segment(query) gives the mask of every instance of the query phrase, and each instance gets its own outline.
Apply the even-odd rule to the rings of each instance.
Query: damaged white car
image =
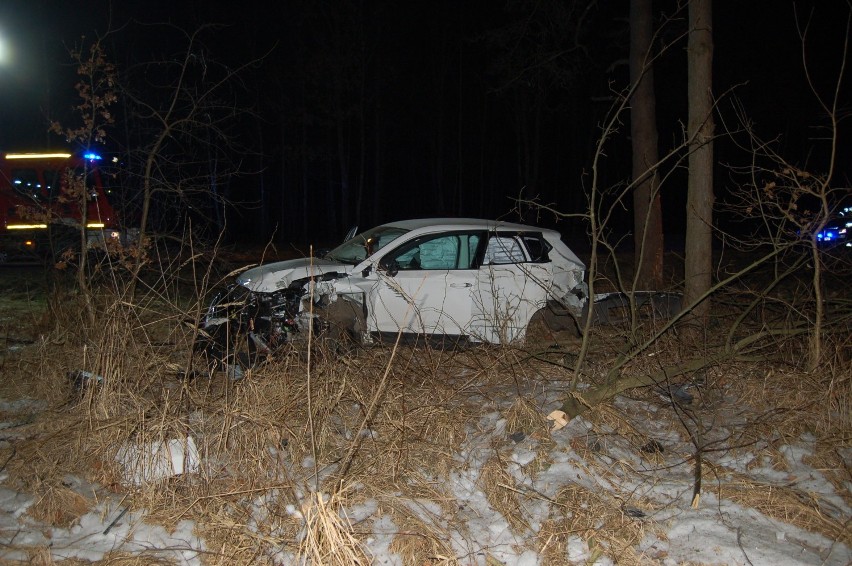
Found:
[[[531,320],[541,310],[576,323],[588,302],[584,263],[561,241],[558,231],[492,220],[434,218],[392,222],[356,235],[323,256],[277,262],[252,268],[239,275],[233,286],[215,296],[201,325],[207,351],[222,360],[236,360],[243,368],[277,352],[283,346],[312,336],[364,344],[379,339],[404,335],[503,344],[523,340]]]

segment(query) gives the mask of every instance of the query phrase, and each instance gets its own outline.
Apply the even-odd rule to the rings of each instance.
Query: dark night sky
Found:
[[[340,233],[357,218],[363,225],[405,217],[436,215],[502,216],[523,187],[565,211],[577,211],[583,202],[583,172],[588,170],[598,124],[607,110],[612,91],[627,84],[627,2],[511,1],[284,1],[266,4],[205,1],[135,2],[6,0],[0,6],[0,34],[12,48],[11,60],[0,67],[0,150],[32,150],[62,142],[46,132],[49,117],[69,120],[75,76],[66,51],[82,38],[105,33],[111,56],[140,97],[146,89],[168,75],[140,63],[176,60],[185,46],[180,30],[192,31],[205,24],[221,24],[202,33],[198,72],[207,80],[208,60],[232,70],[254,60],[227,91],[227,102],[253,112],[232,116],[227,131],[241,141],[215,155],[259,174],[231,178],[220,188],[231,200],[260,203],[229,212],[229,227],[258,239],[267,238],[277,226],[276,238],[302,240]],[[841,0],[794,2],[779,0],[737,2],[717,0],[714,4],[715,92],[733,90],[764,137],[780,136],[780,148],[794,161],[817,168],[822,164],[818,128],[825,122],[805,84],[794,12],[804,21],[813,10],[808,52],[818,84],[825,89],[839,64],[849,4]],[[670,51],[655,70],[661,150],[671,146],[686,115],[684,42]],[[625,133],[609,148],[604,181],[614,184],[629,175],[629,143]],[[669,232],[679,232],[683,187],[664,188]],[[716,142],[719,160],[736,164],[748,159],[723,140]],[[131,146],[134,126],[109,132],[113,150]],[[686,29],[682,20],[669,26],[662,39],[670,40]],[[717,177],[717,193],[735,182],[723,170]],[[846,78],[844,111],[848,117],[852,99]],[[672,13],[676,2],[659,2],[659,12]],[[589,4],[582,27],[574,29],[577,16]],[[582,235],[583,227],[561,227],[572,236]],[[719,106],[730,117],[730,102]],[[842,147],[848,163],[849,142]]]

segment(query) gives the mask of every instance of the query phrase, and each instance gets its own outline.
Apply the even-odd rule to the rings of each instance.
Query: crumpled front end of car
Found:
[[[291,341],[293,335],[299,332],[299,323],[298,319],[302,292],[298,289],[288,288],[268,293],[252,291],[241,285],[236,284],[215,294],[201,323],[202,344],[205,351],[217,360],[224,360],[232,356],[233,345],[241,340],[246,343],[247,351],[255,355],[267,354],[282,345]]]
[[[237,279],[238,283],[216,293],[213,297],[201,322],[199,348],[204,351],[212,362],[230,366],[236,364],[245,368],[251,367],[261,360],[269,357],[288,344],[307,342],[310,335],[320,336],[325,334],[329,327],[330,315],[341,317],[340,311],[349,312],[336,304],[343,302],[336,292],[335,281],[347,275],[335,272],[329,272],[318,276],[293,280],[285,287],[270,291],[252,291],[249,278]]]

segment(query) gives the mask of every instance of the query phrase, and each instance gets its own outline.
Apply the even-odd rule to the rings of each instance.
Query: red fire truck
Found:
[[[69,174],[84,180],[88,193],[85,215],[88,245],[122,237],[116,214],[107,197],[98,164],[101,158],[95,154],[75,155],[63,152],[48,153],[5,153],[0,160],[0,263],[32,260],[60,252],[63,246],[74,245],[75,238],[79,249],[81,224],[83,218],[80,200],[67,197]]]

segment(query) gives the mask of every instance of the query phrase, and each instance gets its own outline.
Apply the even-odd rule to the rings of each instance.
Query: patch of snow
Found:
[[[143,443],[129,443],[121,447],[116,455],[116,461],[121,465],[126,483],[137,486],[151,482],[155,482],[179,475],[199,472],[200,456],[193,437],[188,435],[185,439],[173,439]]]
[[[390,550],[390,546],[398,531],[398,527],[388,515],[381,515],[373,520],[371,525],[372,535],[367,538],[366,542],[366,546],[370,554],[373,558],[373,565],[392,566],[403,566],[403,562],[402,557]]]
[[[47,405],[45,401],[26,398],[23,398],[15,400],[0,400],[0,412],[19,412],[43,410]]]
[[[173,531],[168,532],[163,527],[144,523],[145,512],[121,514],[121,510],[110,507],[110,501],[101,501],[69,528],[48,528],[21,517],[17,527],[21,536],[11,537],[17,549],[10,546],[0,549],[0,560],[28,560],[26,548],[48,548],[53,560],[75,559],[90,561],[102,560],[108,553],[116,551],[149,556],[159,559],[171,560],[178,564],[190,566],[200,565],[205,548],[203,541],[196,534],[194,521],[184,520],[179,522]]]
[[[412,485],[425,480],[447,498],[406,498],[400,493],[386,493],[419,520],[447,535],[446,543],[461,563],[482,566],[495,562],[524,566],[537,566],[543,559],[539,552],[541,526],[555,511],[554,498],[564,489],[574,484],[622,505],[625,521],[641,521],[649,527],[635,550],[656,563],[673,565],[685,562],[723,564],[845,565],[852,562],[852,550],[842,543],[771,518],[758,511],[719,497],[712,485],[704,485],[698,509],[691,508],[694,474],[693,445],[659,422],[640,423],[642,436],[659,442],[664,452],[646,454],[609,427],[578,417],[544,442],[531,435],[516,443],[507,438],[506,421],[502,415],[518,392],[507,391],[502,405],[495,394],[482,404],[488,407],[466,437],[447,477],[410,477],[403,480]],[[99,502],[69,529],[51,528],[37,522],[27,514],[35,499],[12,488],[5,474],[0,474],[0,526],[6,545],[0,548],[0,560],[28,560],[27,548],[50,549],[52,559],[100,560],[110,551],[136,553],[188,565],[200,564],[206,547],[193,522],[184,519],[171,531],[145,523],[145,511],[123,513],[113,495],[94,498]],[[729,469],[768,486],[792,487],[815,498],[836,519],[843,522],[852,512],[840,493],[820,472],[806,462],[815,449],[814,440],[806,435],[779,448],[787,470],[778,470],[761,453],[761,443],[748,449],[705,453],[724,482]],[[315,484],[313,458],[291,463],[285,452],[276,461],[294,481],[286,494],[279,488],[256,494],[243,501],[251,515],[246,527],[256,533],[268,533],[271,523],[284,517],[303,518],[298,504]],[[358,533],[375,565],[402,566],[402,557],[390,550],[399,527],[376,498],[366,498],[342,511]],[[484,464],[498,454],[510,473],[509,486],[522,501],[522,517],[506,518],[489,503],[480,480]],[[613,564],[578,534],[570,534],[561,551],[566,563]],[[271,562],[284,565],[298,562],[292,547],[283,545],[267,552]],[[617,400],[620,410],[653,412],[646,401]],[[82,493],[98,489],[70,476],[65,484]],[[732,433],[718,422],[714,432],[724,439]],[[336,468],[335,464],[319,469],[320,479]],[[537,397],[546,408],[549,394],[540,393]],[[30,406],[0,403],[11,410]],[[530,528],[513,528],[516,518]],[[269,511],[277,508],[284,510],[277,519]]]
[[[520,466],[525,466],[534,460],[538,453],[532,450],[530,450],[521,448],[514,451],[511,456],[512,461],[516,463]]]

